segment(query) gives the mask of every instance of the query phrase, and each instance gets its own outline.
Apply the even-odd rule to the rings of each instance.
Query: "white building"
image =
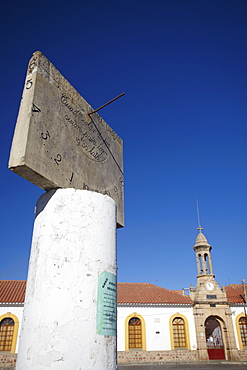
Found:
[[[118,338],[117,336],[119,361],[165,361],[223,359],[234,361],[247,361],[247,339],[246,284],[232,284],[220,289],[213,273],[211,253],[211,246],[200,229],[194,248],[196,255],[198,273],[196,287],[190,289],[190,296],[184,295],[182,291],[170,290],[147,283],[118,283],[118,299],[117,318]],[[26,281],[11,281],[1,280],[0,285],[0,363],[3,356],[9,354],[14,354],[18,352],[19,336],[22,319]]]
[[[118,350],[121,351],[139,350],[156,351],[180,349],[196,349],[196,337],[193,313],[193,302],[189,296],[184,295],[180,292],[166,289],[147,283],[118,283]],[[172,329],[175,324],[176,328]]]

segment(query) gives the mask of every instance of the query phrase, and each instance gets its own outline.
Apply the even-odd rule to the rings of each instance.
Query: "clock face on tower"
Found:
[[[207,282],[206,284],[206,288],[208,291],[212,291],[214,288],[214,284],[211,282]]]

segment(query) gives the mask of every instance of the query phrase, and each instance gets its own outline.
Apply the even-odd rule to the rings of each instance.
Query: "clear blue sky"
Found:
[[[247,0],[182,0],[68,1],[46,0],[39,2],[3,0],[0,5],[1,65],[1,227],[0,240],[1,250],[0,279],[26,279],[34,216],[35,202],[44,191],[8,170],[7,164],[28,61],[34,51],[40,50],[95,109],[124,91],[125,96],[99,113],[124,141],[125,197],[125,228],[118,230],[118,280],[122,282],[148,282],[172,289],[180,289],[196,283],[196,266],[193,248],[197,233],[196,197],[199,201],[202,227],[212,249],[213,266],[217,281],[222,285],[239,282],[243,277],[246,281],[247,243],[246,237],[247,212]]]

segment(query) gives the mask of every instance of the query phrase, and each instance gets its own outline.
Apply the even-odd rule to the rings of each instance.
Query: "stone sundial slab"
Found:
[[[97,113],[87,114],[94,110],[80,95],[43,54],[37,50],[33,55],[29,63],[20,107],[10,154],[9,169],[29,181],[46,190],[57,188],[70,188],[90,190],[109,195],[115,200],[117,207],[117,221],[118,227],[124,226],[123,160],[123,141]]]

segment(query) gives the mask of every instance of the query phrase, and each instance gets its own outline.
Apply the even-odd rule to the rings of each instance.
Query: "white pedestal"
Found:
[[[116,335],[112,335],[116,326],[113,309],[107,311],[110,316],[110,324],[113,329],[111,335],[106,335],[108,329],[101,319],[104,317],[104,307],[102,295],[98,296],[99,291],[106,288],[114,295],[114,283],[109,281],[116,276],[116,206],[114,201],[108,196],[84,190],[66,189],[59,189],[42,195],[37,204],[29,269],[23,321],[16,370],[50,370],[54,369],[73,370],[88,370],[92,369],[105,370],[116,369]],[[106,285],[102,285],[102,276],[109,276],[105,281]]]

